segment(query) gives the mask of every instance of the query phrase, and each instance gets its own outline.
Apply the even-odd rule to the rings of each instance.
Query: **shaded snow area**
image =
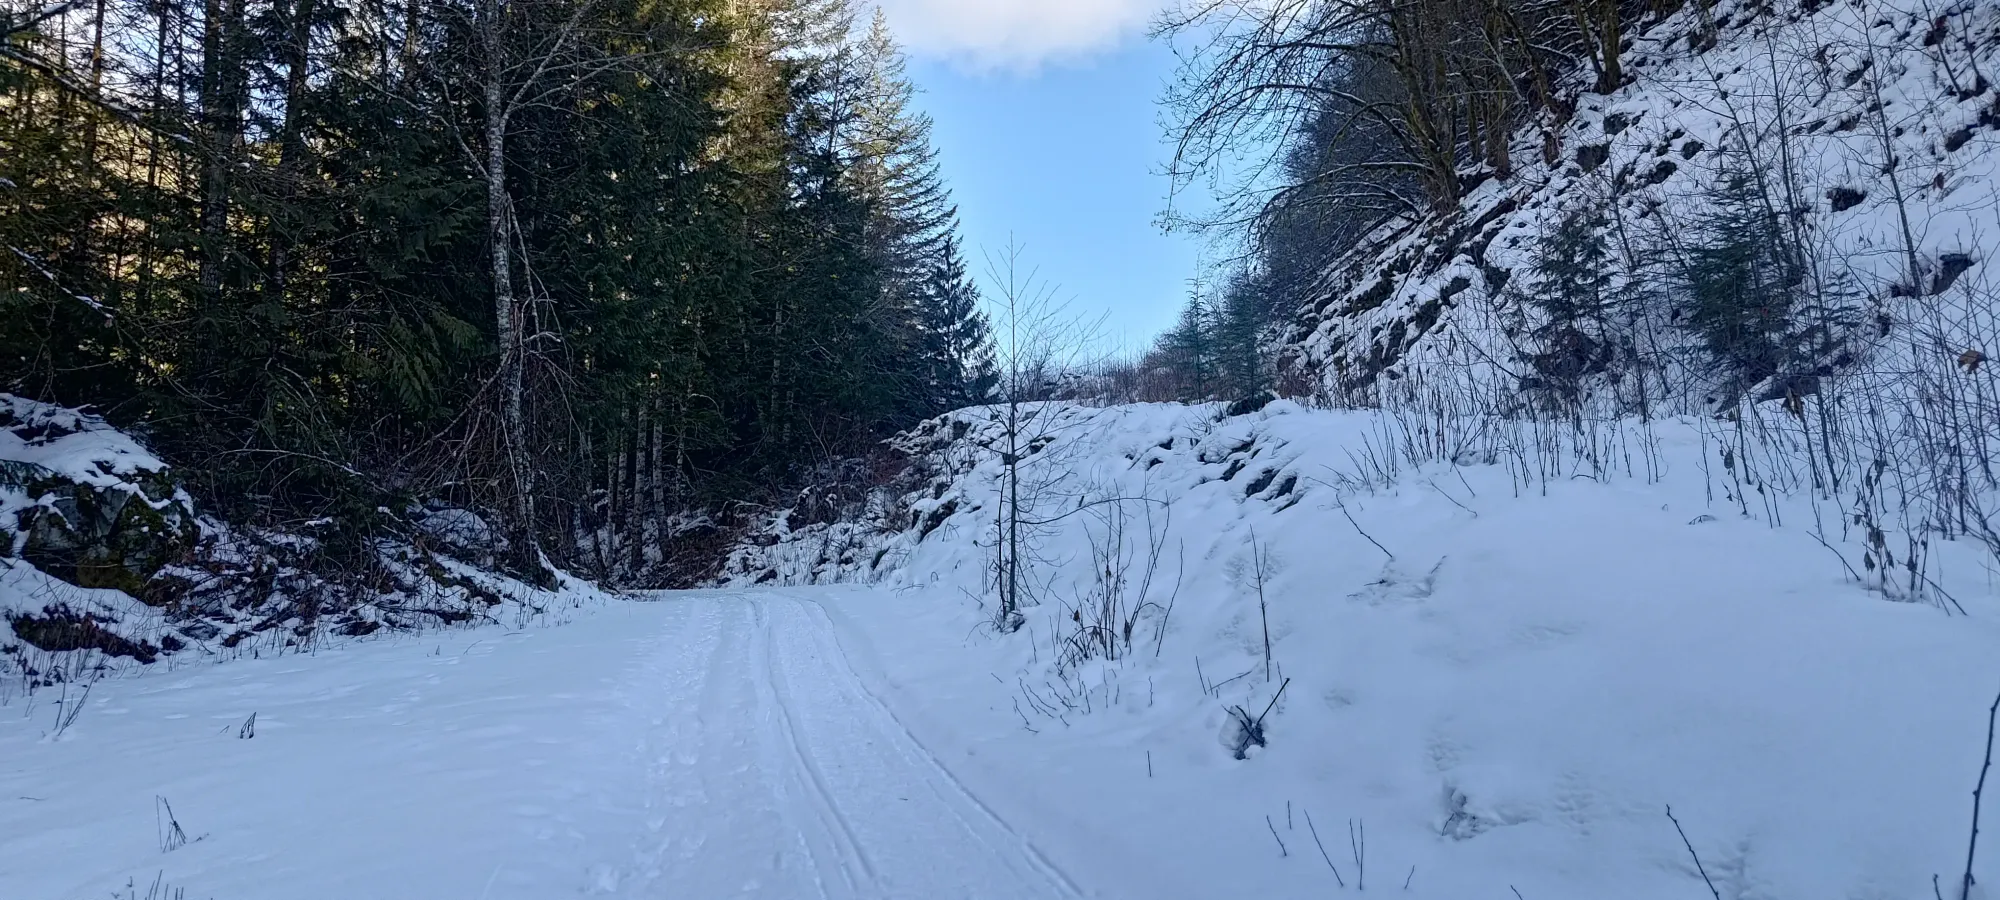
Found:
[[[134,880],[142,895],[155,878],[194,897],[544,898],[573,896],[810,898],[1077,897],[1076,889],[1023,838],[971,796],[851,671],[817,598],[686,594],[661,602],[592,607],[567,626],[378,642],[313,657],[261,660],[99,684],[60,741],[37,738],[56,714],[46,702],[0,727],[0,881],[7,897],[100,898]]]
[[[412,506],[399,520],[382,509],[384,531],[361,537],[338,533],[334,520],[294,523],[285,530],[238,525],[202,516],[169,467],[132,436],[92,414],[0,393],[0,703],[33,688],[74,684],[172,659],[222,660],[298,653],[381,631],[410,631],[479,624],[523,625],[562,615],[576,604],[606,599],[597,589],[563,574],[555,590],[543,590],[495,573],[491,561],[506,542],[475,512],[439,504]]]
[[[1694,898],[1709,894],[1667,806],[1723,898],[1920,898],[1960,880],[1989,707],[2000,684],[2000,606],[1983,557],[1962,546],[1933,550],[1932,573],[1952,602],[1898,602],[1856,584],[1814,533],[1807,503],[1738,499],[1701,428],[1672,421],[1603,442],[1594,477],[1526,455],[1417,469],[1394,462],[1408,433],[1375,414],[1323,412],[1283,402],[1231,418],[1214,406],[1034,407],[1034,449],[1020,468],[1028,599],[1018,631],[999,631],[989,584],[1001,476],[993,410],[971,410],[930,424],[904,441],[919,465],[860,522],[783,529],[731,561],[739,587],[580,605],[556,627],[487,628],[361,639],[311,655],[165,668],[12,701],[0,717],[0,896],[92,899],[158,880],[192,897],[1058,898],[1164,900],[1386,893],[1415,898]]]

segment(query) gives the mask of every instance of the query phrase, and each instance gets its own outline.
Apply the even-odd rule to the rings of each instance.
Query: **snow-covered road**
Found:
[[[673,599],[658,642],[626,681],[623,694],[643,728],[646,824],[628,866],[605,869],[598,888],[648,897],[873,898],[1063,898],[1079,893],[1035,848],[968,792],[859,681],[843,655],[826,615],[815,603],[782,594]]]
[[[853,672],[826,615],[808,592],[678,594],[584,612],[565,627],[377,641],[310,658],[252,661],[100,682],[67,735],[47,738],[58,712],[44,692],[32,708],[17,699],[0,727],[0,883],[7,898],[100,898],[134,880],[141,893],[158,876],[200,898],[545,898],[585,895],[661,898],[1064,898],[1084,895],[1032,845],[961,785]],[[190,841],[175,847],[167,807]],[[255,737],[239,737],[254,711]]]

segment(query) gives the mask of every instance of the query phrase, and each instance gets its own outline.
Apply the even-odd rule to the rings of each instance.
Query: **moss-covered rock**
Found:
[[[151,588],[155,577],[165,567],[188,556],[200,534],[187,494],[175,485],[162,464],[131,439],[93,416],[0,394],[0,459],[9,462],[0,484],[0,556],[19,556],[50,575],[80,587],[114,589],[156,603],[161,594]]]

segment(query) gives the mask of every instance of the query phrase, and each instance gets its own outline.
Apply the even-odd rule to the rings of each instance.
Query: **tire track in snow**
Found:
[[[854,829],[837,804],[823,774],[800,739],[795,714],[772,665],[772,629],[768,619],[768,606],[753,602],[747,605],[751,609],[758,634],[756,668],[763,689],[770,702],[771,718],[778,733],[776,741],[782,744],[793,767],[794,780],[812,808],[811,815],[836,845],[829,852],[844,884],[853,897],[876,897],[876,870]],[[861,878],[857,879],[853,870],[845,861],[850,858],[859,866]],[[822,878],[822,895],[826,897]]]
[[[974,807],[985,821],[1005,834],[1021,851],[1040,874],[1059,886],[1067,897],[1081,897],[1085,894],[1059,867],[970,790],[910,731],[884,702],[866,687],[865,683],[853,669],[838,641],[830,616],[817,604],[799,603],[800,608],[819,620],[819,629],[815,635],[827,659],[838,660],[839,672],[854,693],[862,699],[905,740],[922,765],[936,774],[958,798]]]
[[[862,683],[833,639],[831,621],[817,606],[794,598],[745,598],[764,609],[764,638],[770,645],[766,662],[799,757],[859,844],[872,846],[879,856],[873,863],[883,898],[924,898],[967,895],[994,900],[1038,900],[1083,896],[1072,881],[950,774]]]
[[[777,777],[790,766],[771,752],[773,744],[760,723],[767,711],[751,674],[754,630],[747,607],[737,601],[698,597],[661,601],[686,604],[686,616],[676,617],[655,656],[656,664],[632,690],[650,698],[649,726],[641,743],[647,759],[647,834],[640,838],[630,878],[598,878],[598,891],[636,897],[711,898],[826,898],[805,834],[795,826],[787,795]]]
[[[825,612],[809,601],[774,595],[679,595],[657,601],[678,606],[658,635],[640,640],[645,656],[625,671],[623,691],[631,724],[620,733],[640,759],[628,788],[645,794],[629,864],[593,872],[590,892],[637,898],[797,900],[1067,900],[1084,896],[1068,878],[962,785],[866,688],[845,659]]]

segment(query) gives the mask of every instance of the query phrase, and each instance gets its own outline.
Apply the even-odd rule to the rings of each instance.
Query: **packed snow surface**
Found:
[[[1956,896],[2000,657],[1993,584],[1971,548],[1941,554],[1937,577],[1970,614],[1864,591],[1813,533],[1811,510],[1738,500],[1697,428],[1663,422],[1651,446],[1629,446],[1633,475],[1522,480],[1517,466],[1485,460],[1365,476],[1383,420],[1279,405],[1220,420],[1214,407],[1150,406],[1062,413],[1044,486],[1056,508],[1082,508],[1037,532],[1038,597],[1019,632],[996,633],[980,585],[989,551],[995,469],[962,440],[938,452],[962,455],[922,497],[956,504],[940,523],[861,538],[854,560],[888,559],[875,584],[745,588],[584,603],[562,625],[361,639],[308,656],[152,667],[80,688],[13,699],[0,717],[0,897],[95,899],[158,879],[196,898],[1072,898],[1148,900],[1320,897],[1361,890],[1419,898],[1691,899],[1708,893],[1668,806],[1722,897],[1875,899]],[[1132,499],[1128,546],[1163,546],[1128,653],[1076,660],[1061,653],[1113,505],[1077,506],[1090,490]],[[1231,707],[1266,708],[1264,745],[1236,755]]]
[[[244,662],[99,685],[61,740],[36,738],[59,711],[46,705],[8,724],[0,873],[9,897],[94,897],[160,869],[174,886],[213,897],[553,897],[557,896],[937,898],[977,887],[980,897],[1077,897],[1066,877],[955,780],[852,673],[819,604],[788,596],[689,595],[607,609],[567,628],[374,644],[323,657]]]

